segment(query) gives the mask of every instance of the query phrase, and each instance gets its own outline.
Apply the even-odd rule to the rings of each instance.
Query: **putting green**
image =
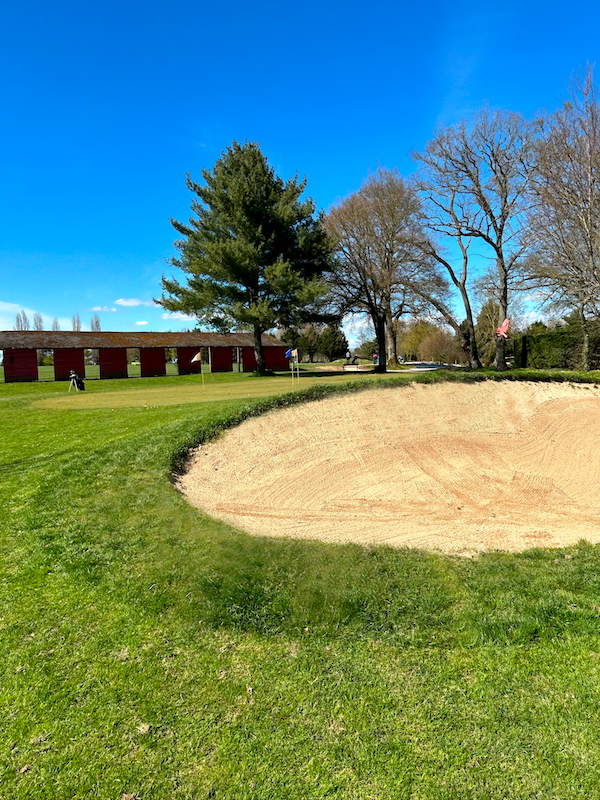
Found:
[[[309,387],[321,383],[343,383],[357,380],[357,373],[322,376],[304,376],[292,382],[291,378],[254,378],[237,382],[226,382],[212,383],[208,376],[203,387],[201,382],[176,386],[171,383],[163,387],[139,388],[131,388],[126,390],[73,392],[58,396],[49,397],[32,402],[31,407],[56,410],[161,406],[212,402],[271,396]],[[374,376],[363,375],[360,380],[368,380]]]

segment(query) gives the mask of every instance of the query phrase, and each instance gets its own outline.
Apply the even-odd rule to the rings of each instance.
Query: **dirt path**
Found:
[[[197,450],[179,486],[194,505],[253,534],[416,547],[464,554],[488,549],[520,550],[534,546],[556,546],[584,539],[600,543],[600,388],[577,385],[487,382],[479,384],[418,385],[346,395],[276,412],[249,421]]]

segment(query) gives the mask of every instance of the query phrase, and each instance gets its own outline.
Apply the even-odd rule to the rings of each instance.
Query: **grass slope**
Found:
[[[597,733],[600,692],[600,549],[583,543],[568,550],[486,555],[472,561],[412,551],[249,537],[192,510],[169,483],[169,470],[183,463],[187,447],[268,406],[296,402],[287,380],[215,375],[210,399],[193,401],[182,390],[198,387],[198,378],[100,381],[89,394],[64,398],[64,384],[1,385],[0,408],[3,436],[0,457],[0,664],[0,798],[188,799],[375,798],[587,798],[595,796],[600,779],[600,744]],[[361,388],[371,377],[337,387],[335,378],[323,376],[304,395]],[[551,380],[544,372],[506,375]],[[458,379],[430,372],[423,380]],[[403,386],[413,377],[382,379]],[[590,380],[590,376],[559,375],[559,379]],[[94,394],[106,402],[83,407]],[[122,393],[131,394],[130,404],[115,401]]]

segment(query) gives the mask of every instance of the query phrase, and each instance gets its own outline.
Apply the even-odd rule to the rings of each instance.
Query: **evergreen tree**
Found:
[[[478,352],[482,360],[488,365],[493,363],[496,353],[496,329],[498,328],[499,306],[497,302],[494,298],[488,298],[482,306],[477,318],[475,326],[475,332]]]
[[[300,333],[298,341],[298,348],[301,357],[308,356],[308,361],[313,362],[317,352],[320,352],[320,346],[319,346],[321,334],[320,330],[315,325],[308,325]]]
[[[342,330],[337,326],[329,325],[325,329],[319,336],[318,347],[318,351],[324,355],[330,362],[345,355],[349,348],[349,345],[346,337]]]
[[[176,279],[162,277],[162,296],[157,302],[169,311],[179,311],[196,316],[200,324],[222,331],[253,330],[258,373],[264,374],[265,366],[261,335],[276,326],[287,327],[323,319],[322,310],[327,291],[321,276],[329,262],[331,247],[311,199],[301,200],[306,183],[296,177],[285,182],[276,175],[256,143],[233,143],[216,162],[212,170],[203,170],[204,185],[200,185],[187,178],[187,186],[195,195],[191,205],[193,215],[187,224],[170,220],[182,238],[174,243],[180,254],[169,262],[186,273],[187,284],[181,285]]]

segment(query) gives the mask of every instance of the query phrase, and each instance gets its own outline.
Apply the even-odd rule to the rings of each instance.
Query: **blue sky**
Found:
[[[42,314],[47,327],[55,316],[69,330],[72,314],[79,313],[85,330],[97,311],[103,330],[180,330],[194,325],[153,305],[163,272],[174,274],[165,260],[173,255],[171,217],[187,220],[191,196],[184,183],[187,170],[196,181],[234,139],[257,141],[280,177],[307,176],[307,191],[323,209],[354,190],[378,164],[411,172],[410,151],[422,148],[436,126],[453,124],[485,104],[532,114],[544,107],[554,107],[567,93],[572,72],[597,61],[600,5],[584,0],[575,7],[562,2],[445,3],[319,2],[192,3],[185,0],[88,4],[69,0],[35,1],[28,4],[4,3],[0,15],[0,329],[12,329],[19,309]]]

